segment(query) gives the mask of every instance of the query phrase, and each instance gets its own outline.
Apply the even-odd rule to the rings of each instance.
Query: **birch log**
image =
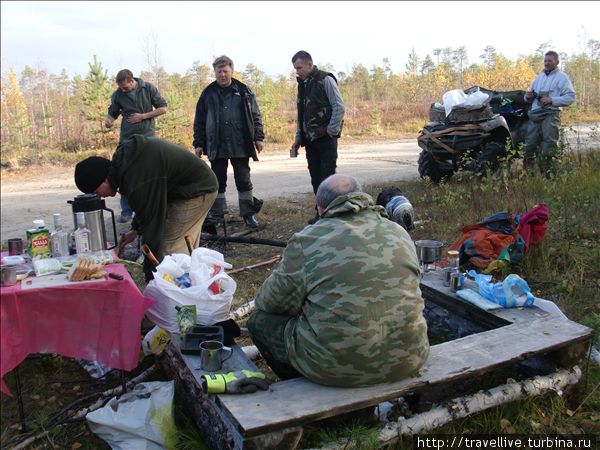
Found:
[[[379,433],[380,443],[385,444],[391,443],[400,435],[411,435],[442,426],[450,422],[500,405],[509,402],[527,397],[541,394],[551,390],[561,392],[567,385],[576,384],[581,377],[582,373],[579,367],[575,366],[570,370],[562,369],[551,375],[545,376],[538,376],[518,382],[506,384],[487,390],[478,392],[474,395],[456,398],[450,401],[446,406],[435,408],[425,413],[406,419],[401,419],[394,423],[389,424]]]
[[[445,406],[436,408],[408,419],[403,419],[386,424],[379,434],[379,443],[381,447],[394,443],[400,435],[411,435],[436,428],[457,419],[463,418],[468,416],[508,402],[524,398],[528,396],[538,395],[551,390],[561,392],[566,386],[575,384],[580,380],[582,373],[580,367],[576,366],[569,370],[562,369],[551,375],[545,376],[539,376],[519,382],[508,383],[488,390],[478,392],[470,396],[456,398],[448,402]],[[348,438],[340,438],[339,440],[313,450],[347,450],[357,448]]]
[[[241,306],[234,311],[230,313],[230,318],[234,320],[239,320],[245,316],[251,313],[255,308],[255,301],[253,300]]]

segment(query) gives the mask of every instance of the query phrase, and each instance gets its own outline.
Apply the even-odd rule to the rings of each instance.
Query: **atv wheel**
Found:
[[[423,178],[429,177],[434,183],[439,183],[443,179],[448,179],[453,175],[453,171],[445,169],[440,168],[439,163],[435,159],[432,154],[428,152],[423,150],[419,156],[418,163],[418,167],[419,175]]]
[[[506,153],[505,146],[501,143],[497,141],[490,141],[485,144],[483,149],[477,159],[477,170],[481,175],[485,175],[489,171],[496,171],[500,165],[500,160],[506,157]]]

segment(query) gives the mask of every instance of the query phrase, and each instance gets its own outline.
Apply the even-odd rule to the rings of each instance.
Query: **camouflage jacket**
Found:
[[[339,197],[330,204],[320,221],[296,233],[289,242],[279,266],[263,284],[256,299],[257,308],[270,313],[293,316],[286,326],[285,337],[289,363],[309,379],[321,384],[337,386],[359,386],[399,380],[416,374],[428,356],[429,348],[426,323],[422,314],[424,305],[419,286],[420,270],[414,245],[407,232],[399,225],[387,219],[384,207],[376,206],[368,194],[355,192]]]
[[[298,84],[297,109],[297,121],[301,136],[301,145],[305,145],[305,140],[313,141],[327,134],[327,130],[332,114],[332,106],[324,89],[323,82],[325,77],[330,76],[335,80],[333,74],[319,70],[315,65],[307,80],[297,78]]]

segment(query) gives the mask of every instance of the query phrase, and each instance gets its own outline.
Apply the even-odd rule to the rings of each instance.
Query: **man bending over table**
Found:
[[[189,235],[194,239],[194,247],[198,246],[201,227],[217,195],[218,184],[216,176],[208,165],[185,148],[158,138],[136,135],[119,144],[113,156],[112,161],[102,157],[92,156],[78,163],[75,169],[75,183],[83,193],[94,193],[102,197],[113,197],[118,192],[126,196],[135,214],[130,231],[122,236],[118,244],[119,256],[123,251],[126,245],[134,241],[138,235],[142,235],[143,240],[151,249],[160,262],[165,254],[178,253],[188,253],[184,236]],[[145,270],[147,282],[152,278],[152,266],[146,261]]]

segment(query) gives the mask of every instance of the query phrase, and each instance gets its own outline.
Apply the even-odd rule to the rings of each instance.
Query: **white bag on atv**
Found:
[[[196,305],[197,323],[201,325],[211,325],[228,319],[231,303],[237,287],[236,283],[225,271],[233,266],[225,262],[222,254],[216,251],[200,247],[195,249],[192,253],[191,260],[180,257],[188,255],[172,255],[165,258],[165,267],[161,268],[162,264],[158,266],[153,280],[149,283],[144,291],[144,296],[155,299],[156,303],[147,311],[146,315],[150,321],[171,333],[179,333],[179,327],[177,322],[176,307],[186,305]],[[177,262],[183,268],[189,263],[189,275],[192,285],[187,288],[181,288],[164,278],[163,268],[171,274],[174,268],[172,262]]]

